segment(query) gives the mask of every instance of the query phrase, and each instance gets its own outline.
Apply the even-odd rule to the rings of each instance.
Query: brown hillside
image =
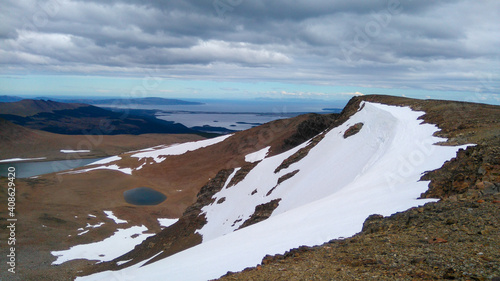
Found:
[[[60,110],[73,109],[84,106],[89,106],[85,104],[69,103],[62,103],[49,100],[36,100],[26,99],[16,102],[0,102],[0,114],[10,114],[24,117],[29,116],[35,115],[39,113],[48,112],[52,112],[56,110]]]
[[[47,157],[43,161],[56,160],[62,160],[80,158],[96,158],[116,155],[128,151],[141,149],[158,145],[200,140],[202,137],[190,134],[154,134],[132,135],[66,135],[56,134],[44,131],[36,130],[17,125],[0,118],[0,159],[21,158],[32,158]],[[74,154],[66,154],[59,151],[63,149],[70,150],[91,150],[90,152]]]
[[[211,146],[186,153],[182,155],[168,156],[165,161],[154,165],[148,165],[130,175],[110,170],[97,170],[80,174],[53,174],[41,176],[35,179],[17,179],[16,184],[19,191],[17,195],[19,219],[20,259],[25,264],[33,264],[21,276],[28,280],[43,277],[55,280],[66,280],[88,265],[93,265],[90,261],[72,261],[56,267],[50,266],[50,262],[55,260],[50,251],[67,249],[72,246],[100,240],[110,236],[119,227],[104,215],[103,210],[112,210],[118,217],[129,221],[128,225],[120,225],[121,228],[136,225],[146,225],[152,233],[161,231],[156,218],[171,218],[180,217],[186,209],[196,201],[198,193],[210,178],[214,178],[220,170],[243,166],[245,155],[271,145],[271,154],[287,149],[285,143],[290,142],[300,143],[318,132],[327,128],[335,118],[335,115],[307,114],[290,119],[274,121],[246,131],[236,133],[225,141]],[[123,197],[123,191],[142,186],[149,187],[159,191],[167,196],[167,200],[156,206],[137,206],[126,203]],[[135,168],[144,163],[123,153],[122,160],[112,163],[123,167]],[[77,229],[88,224],[86,223],[106,222],[103,226],[92,230],[86,234],[79,237]],[[300,125],[313,119],[319,120],[323,124],[312,130],[307,126]],[[176,251],[184,249],[190,244],[177,244]],[[101,263],[100,268],[105,270],[105,265]],[[88,214],[96,215],[96,218],[89,217]],[[0,194],[5,199],[5,194]]]

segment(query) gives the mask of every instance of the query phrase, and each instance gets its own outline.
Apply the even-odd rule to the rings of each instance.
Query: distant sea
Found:
[[[188,127],[200,130],[201,127],[206,128],[206,131],[216,132],[218,127],[236,131],[243,130],[278,119],[288,118],[307,113],[339,113],[345,104],[342,102],[326,102],[311,100],[302,101],[276,100],[214,100],[184,99],[184,100],[204,103],[199,105],[131,105],[126,107],[133,109],[142,109],[157,110],[157,118],[182,124]],[[102,103],[101,107],[116,107],[123,108],[126,106],[107,105]]]
[[[309,113],[313,112],[318,113],[328,113],[325,108],[331,109],[333,108],[341,110],[345,106],[346,102],[338,101],[326,102],[328,101],[304,100],[305,101],[292,100],[294,101],[286,100],[218,100],[182,99],[186,101],[199,102],[204,104],[198,105],[131,105],[131,108],[142,109],[154,109],[168,111],[183,111],[206,112],[244,113],[301,113]],[[110,107],[115,105],[110,105],[102,104],[101,107]]]

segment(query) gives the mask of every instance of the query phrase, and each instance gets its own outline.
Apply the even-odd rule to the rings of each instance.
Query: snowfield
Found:
[[[270,147],[271,146],[269,146],[265,148],[253,153],[251,153],[245,156],[245,161],[248,162],[252,163],[263,160],[267,155],[269,151]]]
[[[286,159],[308,143],[276,156],[268,157],[265,149],[247,156],[249,162],[261,160],[247,175],[243,180],[234,186],[227,186],[237,170],[230,175],[221,191],[214,196],[214,203],[202,209],[208,221],[198,232],[204,237],[201,244],[151,264],[141,267],[142,263],[115,272],[107,271],[75,279],[80,280],[111,280],[118,275],[126,280],[207,280],[220,277],[229,271],[237,271],[259,264],[265,255],[282,254],[286,251],[304,245],[310,246],[319,245],[332,239],[352,236],[361,230],[364,221],[370,214],[380,214],[386,216],[433,201],[433,199],[417,199],[428,187],[428,182],[418,181],[424,172],[440,168],[444,162],[455,156],[459,147],[433,145],[445,139],[432,136],[439,128],[429,124],[422,124],[418,118],[425,112],[416,112],[407,107],[400,107],[364,102],[358,112],[342,125],[329,131],[325,136],[303,159],[276,173],[275,169]],[[269,219],[236,231],[253,213],[256,206],[280,198],[279,204]],[[363,128],[356,134],[344,139],[344,132],[356,123],[363,123]],[[297,171],[294,176],[277,185],[279,177]],[[223,196],[225,201],[216,203]]]
[[[137,151],[130,156],[140,160],[149,158],[153,159],[155,163],[160,163],[165,160],[168,155],[181,155],[187,152],[192,151],[209,146],[219,143],[232,136],[233,135],[225,135],[219,137],[210,139],[166,146],[162,145]],[[131,176],[133,171],[142,169],[145,163],[135,169],[129,168],[123,168],[116,164],[109,165],[110,163],[121,160],[121,156],[111,156],[86,165],[87,166],[97,166],[95,167],[60,173],[61,174],[75,174],[84,173],[95,170],[100,170],[105,169],[118,171]]]
[[[156,163],[160,163],[165,160],[167,155],[180,155],[185,153],[189,151],[192,151],[209,146],[210,146],[223,141],[233,135],[225,135],[220,137],[204,140],[179,144],[176,144],[168,146],[159,146],[142,150],[135,154],[130,156],[141,159],[146,158],[152,158]]]
[[[179,219],[175,218],[177,219],[161,218],[159,218],[157,219],[161,227],[164,228],[168,227],[176,223]]]
[[[147,231],[147,227],[143,226],[134,226],[127,229],[118,229],[113,236],[107,238],[102,241],[88,244],[78,245],[67,250],[50,252],[52,255],[57,257],[57,260],[52,263],[54,265],[58,265],[70,260],[81,259],[96,260],[100,262],[112,260],[130,251],[138,244],[139,244],[148,237],[155,234],[145,234],[142,232]]]

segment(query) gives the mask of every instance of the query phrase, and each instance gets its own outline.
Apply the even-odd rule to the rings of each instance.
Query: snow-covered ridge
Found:
[[[444,139],[432,136],[439,128],[430,124],[422,124],[418,119],[424,112],[413,111],[409,108],[365,102],[359,111],[343,124],[327,132],[323,139],[301,160],[278,172],[273,173],[283,161],[309,143],[304,144],[284,153],[270,157],[265,157],[264,151],[249,156],[249,160],[262,159],[237,185],[227,187],[237,170],[230,175],[221,191],[214,195],[214,203],[203,208],[207,223],[198,231],[203,237],[203,242],[199,245],[143,267],[136,265],[120,270],[121,276],[139,276],[143,280],[206,280],[219,277],[229,271],[237,271],[258,264],[266,254],[278,254],[302,245],[312,246],[321,244],[332,239],[351,236],[360,231],[364,220],[371,214],[390,215],[434,200],[417,198],[427,189],[428,182],[419,182],[422,173],[439,168],[446,161],[455,156],[459,147],[433,145]],[[240,226],[254,213],[255,207],[276,199],[281,199],[278,206],[267,220],[235,231]],[[90,276],[78,278],[77,280],[108,280],[117,272],[102,272]],[[344,138],[345,131],[356,123],[363,123],[361,130],[348,138]],[[290,178],[278,184],[279,178],[294,171],[298,171]]]

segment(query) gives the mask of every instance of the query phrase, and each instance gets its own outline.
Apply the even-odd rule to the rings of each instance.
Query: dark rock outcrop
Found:
[[[269,218],[274,210],[279,206],[279,201],[280,203],[281,199],[275,199],[271,201],[266,203],[261,204],[255,207],[255,211],[254,212],[249,219],[246,220],[238,229],[238,230],[259,222],[263,221]]]
[[[356,123],[348,128],[345,132],[343,136],[344,138],[345,139],[356,134],[360,131],[363,126],[363,123]]]
[[[277,182],[276,186],[274,186],[271,190],[267,191],[269,192],[265,195],[268,196],[283,182],[291,178],[299,172],[301,170],[295,170],[295,171],[288,173],[280,177]]]
[[[298,145],[306,141],[319,134],[325,130],[331,127],[338,115],[336,114],[328,114],[324,115],[316,114],[310,114],[311,116],[310,118],[302,122],[298,127],[295,133],[290,137],[285,140],[283,144],[283,152]]]

